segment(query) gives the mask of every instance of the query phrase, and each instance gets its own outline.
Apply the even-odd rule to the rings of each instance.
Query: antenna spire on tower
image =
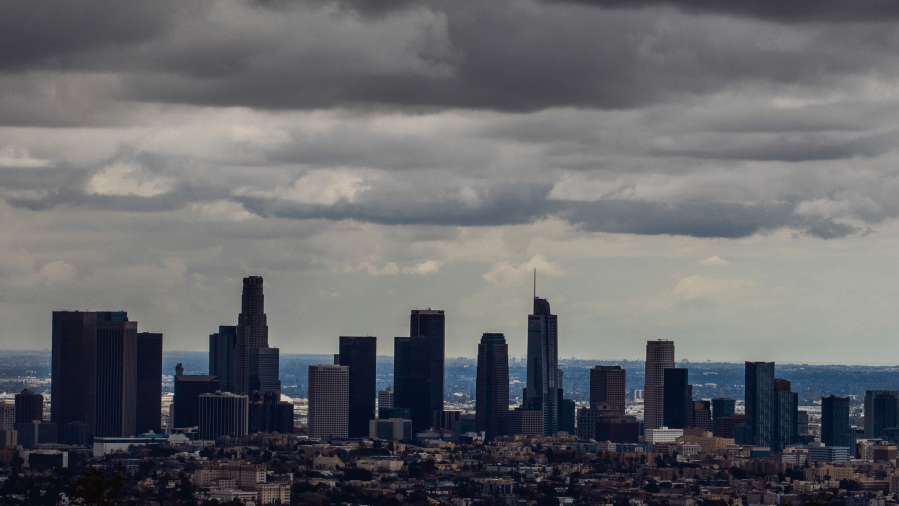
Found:
[[[534,279],[533,283],[534,287],[534,297],[536,300],[536,268],[534,268]]]

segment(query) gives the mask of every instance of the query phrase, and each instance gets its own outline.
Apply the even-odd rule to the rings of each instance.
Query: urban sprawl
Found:
[[[504,334],[485,333],[478,344],[474,403],[454,406],[445,402],[445,311],[412,309],[408,337],[394,337],[393,387],[376,388],[377,337],[341,335],[333,362],[308,366],[308,397],[294,400],[282,394],[278,348],[270,347],[261,276],[245,277],[237,325],[219,327],[209,338],[209,374],[186,374],[181,363],[171,373],[171,392],[163,393],[163,334],[140,332],[125,312],[53,311],[49,382],[34,377],[23,390],[0,398],[0,504],[187,504],[212,505],[318,504],[523,505],[596,504],[623,506],[710,506],[781,505],[884,506],[898,503],[899,390],[869,389],[852,396],[824,395],[804,406],[789,380],[775,377],[774,362],[745,362],[744,398],[695,398],[686,362],[676,366],[673,340],[647,341],[643,389],[626,389],[627,371],[619,365],[597,365],[589,369],[589,401],[566,398],[558,354],[557,320],[547,300],[534,296],[533,314],[528,315],[526,377],[521,393],[510,399],[510,359]]]

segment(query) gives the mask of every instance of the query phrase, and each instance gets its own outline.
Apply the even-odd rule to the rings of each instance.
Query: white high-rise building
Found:
[[[308,380],[309,390],[308,427],[307,431],[309,436],[323,439],[334,438],[346,438],[348,430],[348,410],[349,368],[345,366],[327,364],[321,365],[309,366]]]

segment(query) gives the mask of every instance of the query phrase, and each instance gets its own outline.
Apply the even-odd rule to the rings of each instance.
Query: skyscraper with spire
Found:
[[[528,316],[528,335],[527,382],[523,394],[523,408],[530,410],[544,411],[544,435],[555,435],[559,428],[559,402],[562,397],[558,364],[558,345],[557,316],[551,313],[550,305],[546,299],[537,298],[535,289],[533,314]]]

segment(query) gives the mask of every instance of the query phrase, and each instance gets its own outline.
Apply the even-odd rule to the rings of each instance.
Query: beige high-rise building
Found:
[[[674,342],[667,340],[647,341],[646,352],[644,398],[644,434],[648,434],[648,430],[657,429],[663,426],[664,369],[675,367],[674,354]]]
[[[308,437],[325,438],[346,438],[348,431],[349,368],[345,366],[326,364],[322,365],[309,366],[308,379],[309,390],[308,419]]]

